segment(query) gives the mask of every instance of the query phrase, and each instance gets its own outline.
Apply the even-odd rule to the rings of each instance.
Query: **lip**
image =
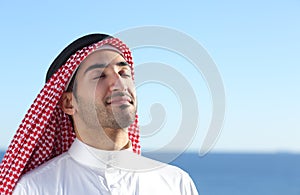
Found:
[[[133,105],[133,101],[131,96],[127,94],[121,93],[117,93],[112,95],[107,98],[106,99],[105,104],[108,105],[122,105],[126,104],[129,105]]]
[[[112,105],[117,105],[128,104],[132,104],[132,102],[131,98],[130,98],[126,96],[120,96],[116,97],[110,98],[106,101],[107,104]]]

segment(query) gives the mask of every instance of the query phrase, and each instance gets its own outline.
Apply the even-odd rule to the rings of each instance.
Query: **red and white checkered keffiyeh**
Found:
[[[54,74],[52,76],[38,95],[25,116],[14,137],[4,157],[0,166],[0,194],[11,194],[17,182],[21,175],[35,168],[56,156],[68,150],[75,138],[73,127],[68,115],[64,113],[58,104],[62,94],[65,90],[67,84],[73,73],[79,65],[87,56],[98,48],[106,44],[108,44],[116,48],[122,52],[125,59],[131,66],[132,74],[134,74],[132,57],[129,48],[117,38],[108,38],[83,48],[71,56],[64,65],[60,67],[58,71]],[[136,118],[134,122],[129,128],[129,139],[131,140],[134,153],[140,154],[140,152],[138,118],[136,114]]]

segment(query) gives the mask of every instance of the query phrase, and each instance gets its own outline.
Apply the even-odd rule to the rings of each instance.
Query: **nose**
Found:
[[[115,74],[112,74],[110,79],[109,80],[109,89],[111,92],[114,91],[126,91],[127,89],[125,84],[123,80],[122,81],[122,77],[117,73],[113,73]]]

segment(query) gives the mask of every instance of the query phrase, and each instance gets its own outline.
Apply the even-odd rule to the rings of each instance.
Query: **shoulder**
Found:
[[[50,160],[31,171],[23,175],[22,176],[18,182],[14,190],[15,195],[16,194],[26,194],[30,191],[30,194],[39,194],[34,192],[38,192],[40,187],[47,186],[51,186],[52,182],[57,180],[59,174],[63,173],[63,171],[69,161],[70,157],[67,152],[62,154]]]
[[[182,169],[176,166],[167,164],[162,162],[145,157],[141,156],[135,159],[137,161],[131,163],[140,169],[134,170],[138,175],[139,183],[146,194],[146,191],[153,191],[158,188],[164,194],[175,194],[186,195],[184,194],[194,195],[198,194],[197,190],[193,181],[188,173]]]
[[[152,167],[152,170],[149,171],[154,174],[167,178],[174,182],[175,181],[181,182],[184,180],[191,180],[191,179],[188,173],[184,170],[179,167],[172,165],[148,158],[148,160],[151,160],[155,166]],[[147,157],[142,157],[145,158]]]
[[[67,162],[70,157],[67,152],[62,154],[48,161],[31,171],[22,176],[21,180],[20,181],[31,178],[31,179],[33,178],[42,176],[47,175],[50,173],[56,173],[54,172],[60,169],[64,167],[62,166]]]
[[[172,191],[172,194],[189,195],[195,195],[199,194],[194,183],[192,179],[188,173],[182,169],[176,166],[167,164],[166,163],[158,162],[162,165],[156,169],[153,169],[153,175],[157,175],[153,177],[159,181],[163,182],[165,187],[169,187]]]
[[[188,173],[178,167],[161,162],[147,157],[138,155],[131,152],[123,152],[119,157],[118,162],[116,166],[124,170],[131,171],[138,173],[138,172],[145,173],[152,173],[157,175],[164,174],[162,175],[167,175],[173,177],[177,176],[181,177],[189,177]]]

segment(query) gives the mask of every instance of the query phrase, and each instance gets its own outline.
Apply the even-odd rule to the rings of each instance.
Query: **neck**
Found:
[[[81,131],[75,130],[76,135],[77,139],[78,139],[84,143],[92,147],[103,150],[120,150],[129,148],[131,143],[129,141],[127,129],[114,129],[106,128],[102,130],[104,131],[100,131],[98,130],[97,132],[90,130],[85,131]]]

